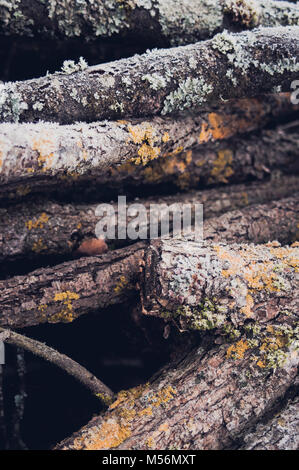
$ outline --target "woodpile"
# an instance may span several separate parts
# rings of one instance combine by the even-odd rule
[[[103,412],[56,445],[55,449],[157,450],[298,449],[298,356],[299,164],[299,122],[297,118],[299,100],[294,98],[299,72],[299,3],[274,0],[147,0],[84,2],[55,0],[50,2],[21,0],[0,3],[0,34],[22,51],[21,42],[34,41],[38,52],[44,41],[80,41],[85,48],[107,48],[107,54],[116,43],[120,58],[88,66],[86,59],[65,60],[60,71],[20,80],[13,78],[0,83],[0,343],[11,344],[45,359],[80,381],[103,404]],[[105,329],[105,316],[110,306],[119,306],[149,336],[154,321],[159,343],[168,342],[171,356],[148,381],[124,390],[115,390],[90,371],[93,367],[28,336],[26,328],[49,324],[74,323],[82,316],[98,315]],[[174,212],[169,217],[169,236],[161,233],[151,238],[151,208],[155,205],[165,208],[203,205],[203,239],[199,239],[193,211],[187,231],[177,237]],[[135,240],[125,231],[136,215],[128,212],[121,218],[119,195],[144,208],[145,222],[137,225]],[[101,203],[112,208],[106,224],[126,236],[99,238],[97,228]],[[5,406],[5,366],[0,367],[0,436],[6,437]],[[126,56],[125,47],[133,39],[151,47],[144,54]],[[21,410],[13,428],[22,448],[27,437],[20,432]],[[22,405],[26,409],[26,393],[21,389]]]

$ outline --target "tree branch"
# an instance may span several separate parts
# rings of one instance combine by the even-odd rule
[[[4,333],[3,340],[7,343],[20,347],[54,364],[78,380],[95,394],[106,405],[112,401],[114,394],[107,386],[82,366],[67,356],[61,353],[41,342],[17,333],[10,330],[6,330],[0,327],[0,333]]]
[[[53,38],[80,38],[85,41],[93,39],[119,36],[123,38],[129,35],[149,40],[155,45],[169,45],[184,44],[209,37],[223,29],[245,29],[260,25],[266,26],[289,25],[298,24],[299,13],[297,6],[287,2],[269,1],[252,2],[246,1],[241,3],[234,0],[223,1],[219,0],[210,1],[204,0],[181,0],[178,5],[177,0],[152,0],[146,3],[139,0],[127,2],[104,0],[95,4],[91,2],[79,3],[73,0],[69,1],[59,0],[47,4],[40,0],[31,1],[21,0],[12,4],[7,2],[2,3],[0,7],[0,33],[5,35],[34,36]]]
[[[274,87],[281,87],[281,91],[289,91],[291,82],[297,78],[298,66],[299,27],[291,27],[263,28],[235,34],[224,32],[207,41],[171,49],[152,51],[142,55],[84,69],[82,64],[70,70],[83,70],[72,73],[58,73],[41,78],[20,82],[12,82],[1,85],[1,101],[0,118],[6,122],[27,122],[43,120],[60,122],[66,124],[76,121],[90,121],[176,113],[190,109],[201,109],[209,103],[219,102],[224,99],[248,97],[272,91]]]
[[[137,180],[139,172],[143,181],[143,165],[156,159],[170,161],[171,156],[180,159],[179,153],[198,145],[206,147],[206,143],[226,139],[236,134],[250,131],[271,122],[275,119],[292,116],[298,107],[290,104],[290,94],[270,95],[256,99],[233,100],[208,111],[192,117],[170,118],[156,118],[149,120],[134,119],[129,122],[104,122],[89,124],[76,124],[67,126],[45,123],[16,125],[18,124],[0,124],[0,136],[1,148],[0,171],[1,192],[5,194],[9,191],[16,196],[21,187],[28,187],[31,192],[63,183],[67,187],[73,183],[78,184],[82,178],[92,179],[102,177],[102,181],[97,181],[97,185],[109,184],[116,179],[123,178],[123,174],[129,174],[125,164],[130,164],[130,176]],[[283,146],[278,137],[283,137],[290,140],[290,145],[295,145],[295,140],[290,131],[279,128],[279,135],[270,132],[268,139],[273,139],[273,153],[277,145]],[[207,147],[202,159],[206,160],[214,148]],[[235,145],[242,145],[239,139]],[[263,134],[267,141],[267,133]],[[120,167],[118,163],[126,163]]]
[[[187,193],[183,193],[170,196],[159,196],[137,200],[145,206],[147,215],[145,222],[148,236],[150,227],[150,208],[154,203],[161,206],[161,215],[166,215],[167,209],[163,209],[163,204],[166,208],[174,204],[182,210],[184,204],[204,204],[204,219],[218,215],[239,208],[243,211],[236,214],[229,214],[225,217],[217,220],[216,229],[221,220],[221,233],[228,241],[232,237],[237,237],[238,228],[233,220],[244,220],[243,227],[249,238],[265,242],[272,238],[278,239],[283,243],[289,243],[296,235],[296,199],[282,200],[279,204],[269,203],[273,200],[278,200],[294,194],[299,186],[299,176],[281,176],[266,182],[237,185]],[[42,261],[42,257],[51,255],[73,255],[86,241],[96,238],[96,226],[100,219],[96,214],[97,204],[64,204],[46,200],[37,202],[31,200],[16,205],[0,208],[0,262],[16,261],[23,258]],[[113,215],[110,219],[110,224],[116,228],[116,234],[122,226],[118,216],[118,206],[115,202],[112,206],[116,219],[116,226]],[[131,243],[129,239],[122,240],[106,238],[108,246],[119,247]],[[254,209],[253,217],[250,210],[246,212],[242,209],[248,205],[267,203],[268,205]],[[256,158],[257,167],[261,167],[262,144],[260,141],[260,152]],[[127,216],[125,229],[135,218]],[[277,164],[282,152],[279,144],[276,148],[278,153]],[[170,212],[170,228],[172,228],[173,213]],[[251,233],[258,230],[262,231],[258,237]],[[286,153],[289,157],[289,146],[286,146]],[[273,149],[269,148],[268,157]],[[245,166],[249,159],[244,159]],[[224,227],[228,228],[224,234]],[[265,162],[264,168],[268,167]]]

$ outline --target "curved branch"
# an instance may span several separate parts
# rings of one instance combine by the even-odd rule
[[[5,342],[22,348],[48,361],[57,366],[78,380],[95,394],[106,405],[111,402],[114,396],[112,390],[82,366],[67,356],[59,352],[43,343],[12,331],[0,327],[1,339]]]

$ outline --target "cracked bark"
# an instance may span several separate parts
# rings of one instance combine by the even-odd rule
[[[107,412],[95,418],[73,435],[56,446],[56,449],[89,449],[145,449],[167,450],[228,449],[248,427],[257,422],[287,390],[292,384],[295,378],[298,364],[298,356],[283,367],[271,372],[258,368],[246,355],[243,359],[233,360],[227,358],[227,343],[209,350],[203,347],[191,353],[179,362],[166,367],[145,385],[120,393]]]
[[[298,217],[296,206],[296,199],[283,200],[276,204],[269,201],[293,195],[299,186],[299,177],[293,176],[281,176],[278,180],[261,183],[242,184],[224,188],[220,188],[162,197],[155,197],[137,200],[139,204],[143,204],[147,210],[146,229],[149,237],[150,209],[151,204],[167,205],[163,210],[161,206],[161,214],[167,214],[167,209],[170,205],[174,204],[182,210],[184,204],[204,204],[204,218],[212,217],[238,208],[242,210],[215,220],[215,240],[220,229],[223,238],[228,241],[237,237],[238,229],[240,237],[246,234],[247,239],[262,242],[266,242],[271,239],[276,239],[283,243],[291,242],[295,237],[298,230],[295,222]],[[98,204],[64,204],[46,200],[37,202],[31,200],[17,205],[0,208],[0,262],[14,261],[20,259],[37,259],[46,255],[72,255],[86,241],[96,237],[95,230],[100,217],[95,215]],[[130,243],[129,239],[123,240],[106,238],[106,242],[115,248]],[[247,205],[266,203],[268,205],[252,210],[243,210]],[[118,211],[118,206],[115,202],[114,207],[116,219],[116,234],[119,228]],[[212,221],[206,224],[205,238],[212,229]],[[132,221],[135,217],[127,217],[127,224]],[[170,212],[171,229],[173,213]],[[139,230],[145,226],[139,224]],[[112,216],[111,225],[115,224]],[[258,237],[256,231],[260,231]]]
[[[279,126],[274,130],[260,130],[241,139],[236,136],[281,119],[290,119],[299,107],[290,103],[290,94],[263,96],[257,99],[234,100],[195,116],[146,120],[134,119],[129,122],[107,122],[66,126],[42,123],[38,124],[0,124],[1,155],[0,166],[1,197],[14,198],[38,191],[55,191],[59,186],[59,192],[78,191],[85,194],[93,190],[100,197],[110,191],[125,190],[128,186],[153,185],[171,181],[180,188],[195,187],[200,183],[209,184],[243,180],[256,177],[260,178],[275,168],[286,168],[293,164],[298,147],[298,123]]]
[[[258,423],[253,431],[245,434],[244,445],[241,449],[244,450],[298,450],[299,445],[298,430],[299,396],[289,400],[286,405],[286,406],[279,411],[271,420],[266,423]]]
[[[20,82],[12,82],[1,85],[2,96],[0,114],[1,119],[6,122],[27,122],[43,120],[60,122],[66,124],[76,121],[90,121],[175,113],[189,109],[201,109],[209,103],[220,102],[224,99],[250,97],[271,91],[278,86],[284,91],[289,91],[291,82],[298,77],[298,60],[299,28],[294,26],[255,29],[254,32],[231,33],[222,33],[207,41],[171,49],[151,51],[142,55],[105,64],[89,67],[85,70],[69,74],[58,73],[37,79]]]
[[[299,16],[298,7],[289,2],[263,1],[252,3],[217,0],[213,1],[203,0],[182,0],[178,4],[177,0],[153,0],[149,2],[137,1],[125,2],[104,0],[95,4],[91,2],[81,2],[57,0],[48,4],[38,0],[20,0],[14,6],[5,1],[0,8],[0,33],[6,35],[13,35],[25,37],[62,38],[78,37],[85,41],[93,39],[119,36],[123,38],[132,34],[136,37],[149,40],[156,46],[167,45],[184,44],[209,37],[225,28],[234,30],[251,28],[258,25],[265,26],[287,25],[298,24]]]
[[[153,241],[145,254],[145,264],[141,283],[142,295],[143,313],[177,321],[181,329],[208,330],[218,328],[224,330],[243,326],[247,321],[265,322],[280,315],[285,316],[289,312],[296,312],[298,301],[298,265],[299,245],[297,241],[290,247],[281,247],[277,241],[265,245],[243,244],[227,244],[208,241],[199,242],[173,239]],[[236,231],[236,239],[240,235]]]
[[[140,242],[129,247],[123,248],[97,257],[83,258],[65,263],[51,268],[41,268],[25,276],[16,276],[10,279],[0,281],[0,286],[2,293],[0,301],[0,322],[2,326],[19,328],[46,322],[69,322],[81,315],[114,304],[123,302],[135,293],[141,265],[148,242]],[[226,239],[230,242],[253,241],[257,243],[273,237],[285,240],[286,234],[295,238],[297,234],[296,221],[292,219],[298,216],[298,210],[295,197],[268,205],[257,206],[239,211],[232,212],[221,217],[209,219],[204,224],[204,234],[210,240]],[[144,290],[147,303],[157,302],[156,284],[153,285],[152,276],[158,285],[157,275],[153,277],[152,270],[155,274],[156,265],[150,261],[150,249],[146,261],[145,285],[141,286]],[[167,243],[176,245],[181,243],[183,250],[187,246],[186,242],[171,241],[152,241],[153,248],[160,244],[167,247]],[[288,278],[293,276],[291,271],[286,276],[286,280],[295,288],[295,280]],[[283,299],[286,304],[291,300],[287,296]],[[277,220],[281,220],[280,230],[277,227]],[[200,291],[195,299],[199,302]],[[172,272],[170,265],[169,270],[170,277]],[[224,290],[227,283],[223,282]],[[289,249],[295,252],[297,248]],[[187,294],[188,289],[183,286]],[[281,231],[282,226],[286,233]],[[157,315],[161,313],[159,309]]]

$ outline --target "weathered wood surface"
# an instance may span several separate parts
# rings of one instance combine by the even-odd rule
[[[265,423],[258,423],[253,430],[244,436],[244,446],[240,449],[245,450],[298,450],[299,446],[298,425],[299,427],[299,398],[297,395],[295,398],[288,400],[287,404],[268,421]]]
[[[112,404],[107,412],[93,419],[77,433],[57,445],[57,449],[91,450],[96,449],[149,449],[164,450],[203,449],[207,450],[228,449],[235,446],[243,434],[267,412],[269,412],[276,401],[282,398],[295,379],[298,363],[298,356],[287,351],[284,365],[273,371],[259,367],[246,353],[235,359],[228,357],[229,343],[210,349],[200,347],[179,362],[165,368],[147,384],[127,391],[120,392],[116,401]]]
[[[0,34],[28,37],[34,36],[50,38],[67,38],[78,37],[85,41],[98,38],[134,36],[138,38],[148,39],[155,45],[169,45],[184,44],[207,38],[224,29],[246,29],[256,26],[297,25],[299,20],[298,6],[288,2],[266,1],[253,2],[247,1],[239,2],[235,0],[156,0],[145,1],[139,0],[125,2],[117,0],[108,0],[92,2],[83,2],[59,0],[48,2],[40,0],[19,0],[15,2],[3,2],[0,6]]]
[[[248,321],[266,322],[277,317],[287,316],[290,311],[298,314],[299,288],[298,270],[299,252],[299,243],[295,242],[292,246],[281,246],[277,241],[262,245],[248,244],[234,244],[228,245],[222,242],[216,243],[206,241],[202,242],[178,240],[161,240],[152,242],[146,253],[144,271],[141,284],[142,292],[143,313],[175,320],[182,329],[208,330],[212,329],[231,330],[241,327]]]
[[[216,220],[214,238],[218,231],[228,242],[231,238],[237,240],[238,232],[242,238],[245,233],[248,240],[259,240],[259,242],[266,242],[271,239],[277,239],[283,243],[287,243],[294,239],[298,230],[295,225],[298,218],[297,199],[293,197],[275,204],[269,201],[278,200],[292,195],[299,189],[299,176],[280,176],[279,179],[266,182],[236,185],[163,197],[153,197],[130,202],[141,204],[146,208],[147,217],[145,223],[147,235],[149,238],[150,216],[150,208],[152,204],[159,204],[161,217],[168,215],[168,207],[174,204],[182,211],[184,204],[203,204],[204,219],[218,215],[239,208],[241,212],[234,212]],[[65,204],[46,200],[37,202],[31,200],[18,204],[0,208],[0,262],[14,261],[20,259],[37,259],[44,255],[73,255],[87,241],[96,237],[96,226],[100,219],[96,214],[97,204]],[[122,223],[118,218],[118,205],[114,202],[112,206],[115,212],[116,226],[113,215],[110,219],[111,225],[116,227],[116,235],[119,228],[123,227]],[[130,242],[129,238],[125,240],[113,239],[106,237],[106,241],[109,246],[118,247]],[[247,211],[242,209],[249,205],[267,203],[267,205],[254,208],[253,217],[251,209]],[[213,229],[212,221],[204,227],[210,226],[205,231],[205,238]],[[125,228],[135,218],[127,216]],[[169,211],[170,228],[172,228],[173,213]],[[145,227],[139,224],[141,230]],[[223,224],[219,230],[219,223]],[[260,232],[258,237],[256,231]]]
[[[30,192],[54,190],[59,187],[59,192],[76,191],[85,194],[93,189],[100,197],[109,191],[126,190],[129,186],[152,185],[170,181],[182,188],[195,187],[199,183],[211,184],[233,180],[260,177],[275,168],[287,168],[295,162],[298,149],[298,123],[292,123],[286,126],[279,126],[274,130],[260,130],[244,139],[236,138],[226,142],[228,138],[257,129],[276,120],[293,117],[299,107],[291,104],[290,94],[269,95],[255,99],[233,100],[194,116],[173,118],[155,118],[151,120],[136,120],[62,126],[47,123],[33,124],[0,124],[1,155],[0,166],[1,197],[19,197]]]
[[[291,82],[298,77],[299,26],[287,26],[283,27],[263,28],[234,34],[226,32],[220,33],[210,40],[176,48],[150,51],[145,54],[100,65],[88,67],[83,63],[64,72],[22,82],[10,82],[1,85],[1,98],[0,119],[6,122],[29,122],[43,120],[66,124],[81,121],[91,122],[96,120],[117,119],[161,114],[165,115],[193,109],[201,109],[209,103],[220,102],[224,99],[248,97],[272,91],[274,87],[278,87],[283,91],[289,91]]]
[[[0,281],[1,296],[0,303],[0,325],[7,327],[22,327],[47,322],[69,322],[81,315],[114,304],[122,302],[136,293],[136,285],[148,242],[145,241],[95,257],[83,258],[47,268],[40,268],[25,276],[16,276],[10,279]],[[258,243],[268,239],[278,238],[285,241],[287,235],[295,238],[297,234],[296,221],[292,218],[298,216],[298,201],[291,198],[262,206],[257,206],[239,211],[235,211],[221,217],[213,218],[203,223],[204,234],[209,241],[222,239],[230,242],[252,241]],[[152,282],[153,271],[155,283],[159,284],[159,271],[148,255],[146,261],[146,275],[142,287],[147,303],[158,303],[156,285]],[[196,243],[180,242],[174,239],[170,242],[164,241],[152,241],[152,247],[160,243],[166,246],[179,246],[178,250],[182,248],[182,257],[195,259],[199,251]],[[286,276],[290,286],[295,288],[295,280],[288,278],[293,275],[291,270]],[[165,287],[165,294],[172,301],[172,290]],[[183,289],[187,296],[189,291],[183,283],[177,290]],[[281,220],[280,231],[277,227],[277,219]],[[168,266],[169,275],[172,276],[172,266]],[[163,314],[158,305],[157,315]],[[189,252],[194,245],[194,256]],[[296,252],[296,248],[290,248],[290,253]],[[212,317],[218,321],[216,311]],[[211,300],[218,293],[211,293]],[[229,282],[223,282],[223,290]],[[291,301],[286,295],[284,302]],[[224,321],[222,313],[218,319]],[[244,288],[239,297],[244,295]],[[261,250],[257,246],[257,253]],[[198,297],[202,294],[199,290]]]
[[[0,281],[2,286],[0,323],[2,327],[14,328],[23,327],[48,322],[70,322],[79,316],[113,304],[124,302],[136,292],[136,285],[139,269],[139,260],[143,258],[144,247],[142,243],[120,250],[113,251],[97,257],[84,258],[47,268],[43,268],[32,272],[26,276],[16,276],[7,280]]]

